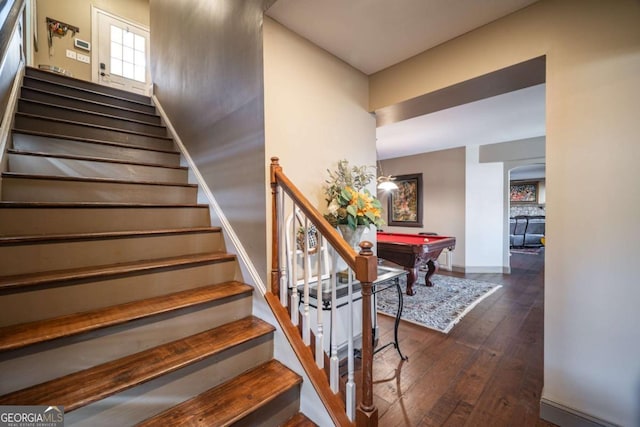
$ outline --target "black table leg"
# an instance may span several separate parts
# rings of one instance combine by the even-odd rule
[[[391,345],[396,349],[402,360],[407,361],[408,357],[403,355],[399,347],[398,332],[401,316],[403,308],[403,293],[401,288],[400,283],[398,278],[395,279],[395,284],[398,295],[398,308],[396,314],[394,326],[394,341],[388,343],[381,347],[376,349],[373,354],[375,354],[378,352]]]

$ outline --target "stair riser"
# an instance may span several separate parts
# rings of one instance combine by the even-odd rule
[[[135,111],[99,103],[86,101],[82,99],[63,96],[39,91],[32,88],[24,87],[21,90],[21,97],[26,99],[78,109],[130,119],[156,125],[161,125],[161,118],[157,115],[145,114]]]
[[[244,372],[256,366],[272,357],[272,346],[270,342],[244,344],[217,356],[213,356],[193,365],[127,391],[79,409],[65,415],[65,422],[69,425],[87,427],[105,427],[131,425],[139,422],[171,407],[181,401],[189,399]],[[258,421],[254,426],[263,424]]]
[[[9,172],[54,176],[64,176],[121,179],[130,181],[143,182],[188,183],[188,174],[186,169],[174,169],[126,164],[79,160],[49,157],[25,155],[10,153],[8,157],[8,168]]]
[[[113,95],[121,98],[125,98],[143,103],[150,104],[150,98],[147,96],[122,91],[109,87],[82,80],[74,79],[70,79],[62,75],[43,71],[35,69],[27,68],[25,72],[27,76],[32,76],[44,80],[67,86],[89,90],[90,91]]]
[[[300,409],[300,387],[295,387],[277,397],[267,405],[259,409],[233,424],[233,427],[252,427],[258,425],[261,427],[278,427],[284,425],[287,420],[297,413]]]
[[[208,208],[192,208],[6,208],[0,209],[0,235],[10,236],[48,234],[55,234],[144,230],[184,228],[210,226],[210,220]]]
[[[158,296],[193,288],[238,279],[236,262],[222,262],[169,269],[148,271],[143,273],[124,276],[92,280],[71,284],[0,295],[0,326],[16,324],[76,313]]]
[[[37,117],[24,116],[17,114],[15,117],[14,127],[18,130],[41,132],[46,132],[52,135],[59,136],[67,136],[92,139],[103,141],[107,141],[160,150],[174,150],[173,141],[149,136],[96,127],[86,126],[79,124],[53,121]]]
[[[116,160],[139,162],[155,163],[170,166],[180,166],[180,157],[178,153],[169,153],[131,148],[120,147],[58,138],[49,138],[25,134],[13,133],[13,147],[18,150],[46,153],[99,157]]]
[[[3,374],[3,380],[0,386],[0,395],[59,377],[179,339],[185,336],[201,332],[251,314],[251,296],[182,310],[157,316],[153,318],[137,320],[129,323],[73,337],[65,338],[29,348],[10,352],[7,357],[0,361],[0,370]],[[48,369],[34,369],[26,376],[25,372],[29,366],[46,366]]]
[[[149,260],[186,255],[192,255],[221,250],[223,245],[220,233],[186,233],[188,234],[166,235],[137,237],[114,239],[101,239],[89,241],[80,241],[32,244],[10,245],[0,245],[0,270],[3,276],[105,265],[137,261]]]
[[[2,196],[4,200],[10,201],[33,202],[101,202],[124,203],[171,204],[195,204],[197,199],[197,188],[191,187],[167,186],[136,184],[105,183],[95,182],[80,182],[38,179],[3,177],[2,182]]]
[[[147,105],[129,101],[124,99],[115,98],[96,93],[88,92],[69,87],[57,85],[57,84],[45,81],[30,79],[27,75],[22,82],[24,86],[66,96],[74,97],[102,103],[114,106],[152,114],[156,113],[154,105]]]
[[[18,111],[24,113],[85,123],[93,124],[112,128],[137,132],[159,136],[167,136],[166,128],[159,126],[132,121],[125,120],[120,118],[112,117],[70,109],[65,109],[49,105],[32,102],[28,100],[21,99],[18,103]]]

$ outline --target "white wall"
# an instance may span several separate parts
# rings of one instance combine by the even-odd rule
[[[503,206],[504,192],[503,169],[502,163],[479,163],[479,145],[474,145],[466,147],[466,193],[465,212],[466,252],[465,256],[466,264],[465,272],[487,273],[503,271],[503,260],[504,224],[506,220],[504,216]]]
[[[380,108],[542,55],[547,57],[546,137],[546,227],[544,383],[543,398],[555,404],[620,425],[640,426],[640,321],[640,288],[637,277],[637,261],[640,257],[640,185],[640,168],[636,165],[640,155],[638,111],[640,96],[640,2],[633,0],[541,0],[531,6],[464,35],[371,76],[370,109]]]

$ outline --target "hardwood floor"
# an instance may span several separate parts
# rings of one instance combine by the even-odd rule
[[[512,257],[512,275],[442,273],[503,284],[501,288],[483,301],[464,317],[448,335],[403,322],[399,329],[400,346],[408,361],[402,362],[394,348],[390,347],[374,356],[374,402],[379,409],[379,426],[492,426],[554,426],[539,418],[539,401],[543,383],[544,253],[536,255],[515,253]],[[381,344],[392,340],[393,320],[379,315]]]

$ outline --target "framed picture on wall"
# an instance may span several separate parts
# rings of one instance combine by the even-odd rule
[[[388,225],[393,226],[416,227],[422,227],[422,209],[423,205],[422,196],[422,174],[396,175],[394,181],[398,186],[398,190],[391,192],[388,198]]]
[[[527,203],[534,204],[538,202],[538,182],[524,182],[522,181],[516,182],[515,181],[510,183],[510,199],[511,203],[516,204],[525,204]]]

